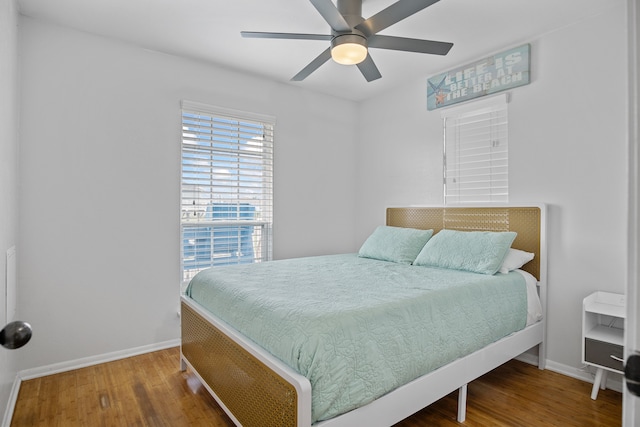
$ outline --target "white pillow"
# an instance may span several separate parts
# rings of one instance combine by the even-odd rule
[[[525,278],[527,290],[527,297],[528,313],[526,327],[541,320],[543,316],[542,305],[537,290],[537,279],[528,272],[518,269],[514,271],[521,274]]]
[[[521,268],[525,264],[530,261],[534,258],[535,254],[516,249],[510,248],[500,269],[499,270],[500,273],[506,274],[513,270]]]

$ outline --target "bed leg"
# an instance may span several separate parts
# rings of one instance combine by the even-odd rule
[[[180,371],[183,372],[187,370],[187,365],[183,357],[180,357]]]
[[[465,421],[466,417],[466,411],[467,389],[467,384],[465,384],[459,388],[458,397],[458,406],[457,421],[461,423]]]
[[[546,366],[546,357],[545,344],[544,342],[539,344],[538,349],[538,367],[540,370],[544,370]]]

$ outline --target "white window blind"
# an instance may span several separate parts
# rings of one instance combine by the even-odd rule
[[[445,110],[442,114],[444,125],[444,192],[445,204],[468,203],[508,203],[508,131],[507,98],[504,94],[489,99]]]
[[[184,281],[190,280],[197,272],[212,266],[270,261],[272,254],[274,118],[213,107],[183,100],[182,107],[181,241],[181,261]]]

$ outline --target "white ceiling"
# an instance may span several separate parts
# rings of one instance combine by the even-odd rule
[[[150,49],[197,59],[286,82],[326,48],[329,42],[304,40],[248,39],[240,37],[240,30],[255,31],[331,34],[328,25],[308,0],[18,0],[21,14],[132,43]],[[511,47],[534,40],[537,36],[571,24],[620,5],[622,0],[443,0],[386,29],[379,34],[453,42],[454,46],[446,57],[405,52],[371,49],[371,54],[383,77],[367,83],[355,66],[343,66],[329,61],[303,81],[290,84],[352,100],[363,100],[390,89],[403,82],[424,78]],[[395,0],[364,0],[363,17],[367,18],[390,5]]]

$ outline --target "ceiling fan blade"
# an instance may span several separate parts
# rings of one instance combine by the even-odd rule
[[[362,62],[357,64],[357,66],[365,78],[369,82],[381,78],[381,75],[378,69],[373,60],[368,53],[366,59]]]
[[[261,32],[241,31],[241,36],[245,38],[255,38],[278,39],[293,39],[314,40],[318,40],[329,41],[334,37],[331,35],[314,34],[292,33]]]
[[[331,0],[309,0],[335,32],[350,32],[351,28],[337,8]]]
[[[393,50],[414,52],[441,55],[446,55],[453,46],[453,43],[399,37],[379,35],[374,35],[368,38],[368,43],[369,47]]]
[[[367,37],[377,33],[390,26],[437,2],[438,0],[400,0],[354,27],[364,33]]]
[[[291,79],[291,81],[300,81],[304,80],[308,76],[331,58],[331,52],[330,48],[328,48],[323,52]]]

